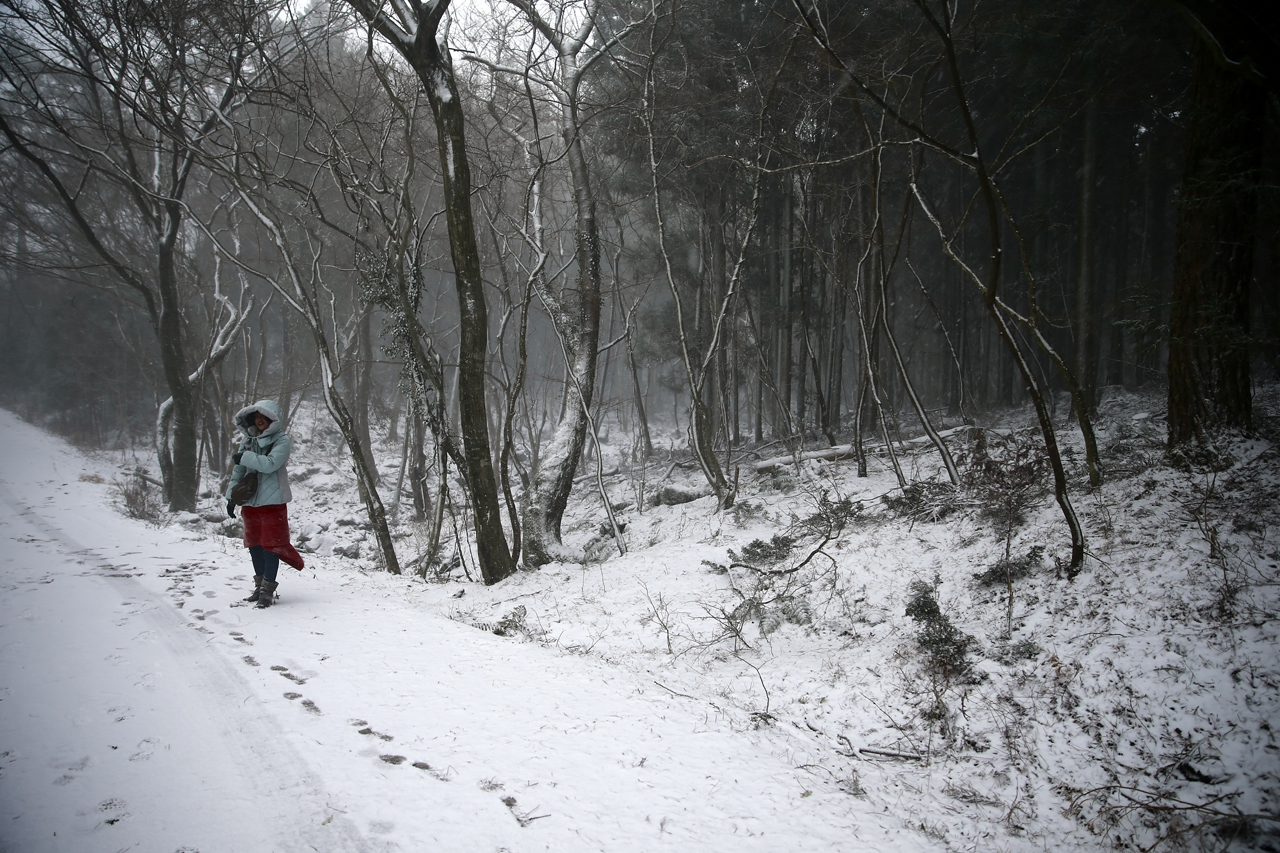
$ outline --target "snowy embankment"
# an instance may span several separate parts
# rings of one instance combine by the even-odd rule
[[[852,796],[825,768],[801,768],[788,728],[742,731],[740,714],[712,681],[693,699],[656,685],[661,678],[599,656],[503,637],[439,615],[445,604],[529,602],[527,623],[551,619],[550,602],[563,600],[562,619],[583,608],[607,632],[610,589],[630,595],[640,588],[628,570],[559,568],[488,589],[391,577],[344,557],[313,552],[303,573],[281,568],[281,604],[265,611],[239,605],[251,573],[244,551],[216,525],[190,515],[155,527],[123,517],[115,505],[119,460],[88,457],[2,411],[0,487],[0,851],[370,851],[930,850],[942,847],[881,800]],[[298,487],[295,522],[319,535],[343,517],[342,474],[322,460],[321,443],[302,440],[294,468],[317,467]],[[610,638],[610,645],[630,645],[625,633]],[[321,493],[337,515],[323,517]],[[657,563],[676,559],[674,546]]]
[[[952,491],[928,447],[903,455],[908,474],[934,478],[904,496],[884,459],[873,460],[870,478],[857,478],[853,463],[806,460],[746,479],[735,510],[716,515],[710,499],[625,512],[628,555],[619,557],[597,531],[604,514],[589,494],[574,505],[565,540],[607,560],[596,566],[558,565],[449,601],[450,584],[433,596],[438,608],[472,624],[498,621],[521,605],[525,638],[589,653],[690,700],[715,718],[786,754],[793,765],[877,808],[956,850],[1280,849],[1280,555],[1280,423],[1275,386],[1261,390],[1255,403],[1259,437],[1227,443],[1213,468],[1174,469],[1164,462],[1162,400],[1117,392],[1107,394],[1096,425],[1108,479],[1100,490],[1089,491],[1077,429],[1059,424],[1090,552],[1083,573],[1070,583],[1059,569],[1070,551],[1065,524],[1051,494],[1035,428],[1015,413],[998,428],[952,438],[966,483]],[[612,479],[611,501],[636,500],[634,477]]]

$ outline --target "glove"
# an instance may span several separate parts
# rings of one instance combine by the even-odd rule
[[[238,451],[232,455],[233,464],[237,465],[241,464],[241,460],[245,451]]]
[[[227,509],[228,515],[232,518],[236,517],[234,512],[235,506],[235,502],[228,500],[227,505]]]

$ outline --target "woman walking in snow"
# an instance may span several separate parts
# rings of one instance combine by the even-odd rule
[[[264,400],[242,409],[234,415],[234,422],[244,434],[239,451],[232,455],[234,466],[227,494],[227,512],[233,517],[237,502],[243,506],[244,541],[254,565],[255,590],[246,600],[264,609],[272,604],[278,584],[277,573],[281,559],[300,571],[304,566],[302,558],[290,543],[286,504],[291,498],[286,466],[291,450],[291,440],[285,431],[275,402]],[[236,494],[236,488],[252,471],[256,476],[256,489],[250,495]]]

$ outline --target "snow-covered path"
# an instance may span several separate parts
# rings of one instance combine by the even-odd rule
[[[128,849],[137,839],[164,844],[157,849],[205,850],[306,849],[301,840],[320,849],[363,849],[347,820],[323,834],[309,829],[325,804],[316,779],[282,733],[274,716],[264,712],[246,679],[219,654],[210,653],[203,635],[190,632],[180,611],[130,576],[138,554],[115,548],[115,564],[86,548],[59,524],[47,522],[16,498],[12,479],[0,486],[4,541],[0,663],[4,700],[0,736],[3,752],[0,798],[7,810],[2,849],[15,851]],[[96,540],[93,530],[76,531]]]
[[[301,575],[282,566],[282,604],[264,612],[239,604],[250,570],[239,543],[172,526],[156,530],[111,509],[110,468],[0,411],[0,831],[0,851],[234,851],[345,850],[541,851],[840,851],[933,849],[932,841],[787,761],[777,739],[732,731],[710,703],[679,697],[596,660],[495,636],[424,612],[403,579],[361,573],[317,558]]]

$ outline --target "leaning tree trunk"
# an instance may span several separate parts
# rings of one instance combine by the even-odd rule
[[[1169,345],[1168,445],[1172,449],[1192,441],[1204,442],[1215,428],[1251,428],[1251,398],[1249,352],[1249,291],[1254,253],[1258,178],[1265,128],[1264,89],[1221,66],[1203,39],[1196,43],[1185,160],[1178,217]]]
[[[382,481],[373,456],[373,445],[370,426],[372,401],[374,393],[371,308],[366,308],[359,322],[356,331],[357,338],[356,343],[358,355],[353,377],[355,409],[352,414],[356,431],[365,459],[365,465],[376,485]]]
[[[169,507],[171,511],[195,511],[198,481],[198,446],[196,408],[183,342],[181,304],[178,289],[175,259],[176,246],[182,215],[182,206],[175,201],[164,204],[167,215],[165,232],[159,241],[157,288],[160,304],[157,331],[164,377],[173,402],[170,427],[172,436],[171,455],[168,460],[161,454],[160,461]],[[167,463],[170,471],[164,472]]]
[[[385,507],[377,490],[377,482],[366,461],[366,455],[360,441],[354,418],[339,392],[335,376],[331,368],[331,360],[326,339],[317,333],[315,341],[320,352],[323,374],[321,389],[325,404],[351,452],[353,469],[356,476],[359,493],[372,527],[387,571],[393,574],[400,574],[401,570],[391,537],[386,517]]]
[[[385,508],[370,470],[349,408],[338,390],[340,359],[336,356],[324,324],[322,301],[316,298],[318,283],[307,279],[319,266],[296,260],[284,226],[252,193],[261,192],[266,181],[235,174],[235,191],[256,220],[263,226],[281,257],[282,276],[269,279],[273,288],[307,325],[314,341],[321,377],[320,388],[325,405],[348,447],[362,500],[386,570],[393,574],[401,574],[401,569],[387,523]],[[312,233],[311,238],[319,243]]]
[[[926,203],[917,184],[912,180],[911,190],[941,237],[944,251],[981,291],[984,306],[1023,379],[1027,391],[1033,402],[1053,476],[1055,498],[1067,524],[1071,539],[1071,557],[1068,568],[1068,578],[1073,580],[1083,567],[1085,544],[1083,529],[1070,499],[1066,474],[1051,417],[1044,395],[1005,317],[1007,306],[1003,304],[998,291],[1002,274],[1001,208],[998,191],[982,155],[973,113],[966,95],[953,40],[951,10],[945,3],[941,6],[942,18],[934,15],[926,0],[915,0],[915,4],[942,42],[949,76],[965,130],[967,146],[974,153],[966,154],[953,150],[952,155],[970,167],[978,183],[978,192],[985,215],[989,251],[985,276],[980,276],[957,255],[951,239],[945,235],[941,222]],[[936,149],[946,148],[935,139],[929,143]],[[1087,414],[1081,411],[1081,421],[1087,421]],[[894,120],[903,121],[895,113]],[[880,101],[883,110],[888,106]]]
[[[633,400],[637,418],[638,446],[641,462],[647,462],[654,452],[653,444],[645,406],[643,389],[640,382],[633,337],[629,327],[626,336],[628,368],[632,382]]]

